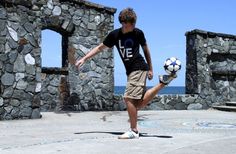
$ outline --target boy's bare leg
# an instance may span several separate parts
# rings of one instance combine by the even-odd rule
[[[137,103],[136,100],[128,98],[124,98],[124,99],[126,103],[129,116],[130,122],[130,128],[134,131],[138,131],[137,128],[137,109],[135,105],[133,105]]]
[[[134,131],[138,131],[137,126],[137,114],[138,110],[146,106],[149,102],[150,101],[156,96],[160,89],[161,90],[164,86],[165,88],[165,85],[161,83],[157,85],[148,90],[145,94],[142,101],[140,102],[137,101],[139,100],[136,100],[128,98],[124,98],[125,103],[126,103],[129,116],[130,122],[130,128]]]
[[[138,110],[146,106],[157,94],[161,89],[165,87],[166,86],[162,83],[160,83],[150,89],[146,91],[145,96],[144,94],[143,100],[136,104],[136,106],[137,110]]]

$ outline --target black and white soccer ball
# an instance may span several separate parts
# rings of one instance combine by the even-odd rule
[[[166,59],[166,61],[164,63],[164,67],[165,71],[169,74],[174,74],[178,72],[181,68],[181,61],[175,57],[173,57]]]

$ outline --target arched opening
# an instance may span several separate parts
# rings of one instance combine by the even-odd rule
[[[42,67],[67,67],[67,61],[68,55],[67,57],[67,52],[68,44],[67,46],[68,40],[68,39],[69,38],[65,37],[59,33],[52,30],[46,29],[42,31]]]
[[[59,111],[64,108],[65,104],[66,103],[69,96],[69,89],[67,81],[68,69],[68,41],[69,33],[67,33],[58,28],[54,27],[48,27],[42,29],[41,37],[42,41],[41,46],[42,53],[41,54],[42,62],[41,67],[42,65],[41,78],[42,83],[41,98],[41,104],[40,109],[42,112],[45,111],[52,111],[56,110]]]

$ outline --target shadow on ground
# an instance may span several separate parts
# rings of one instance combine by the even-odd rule
[[[73,133],[78,135],[87,134],[108,134],[117,135],[121,135],[125,132],[113,132],[99,131],[92,131],[88,132],[81,132]],[[165,138],[174,138],[172,136],[162,135],[157,135],[145,133],[140,133],[140,137],[150,137]]]

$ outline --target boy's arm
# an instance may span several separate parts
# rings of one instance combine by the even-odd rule
[[[153,70],[151,58],[150,53],[150,51],[147,45],[143,45],[145,46],[142,46],[143,51],[148,65],[149,67],[148,78],[151,79],[153,78]]]
[[[100,44],[94,48],[89,52],[82,58],[79,60],[77,59],[75,63],[75,64],[78,68],[79,69],[85,62],[85,61],[94,56],[106,48],[108,47],[106,46],[102,43]]]

